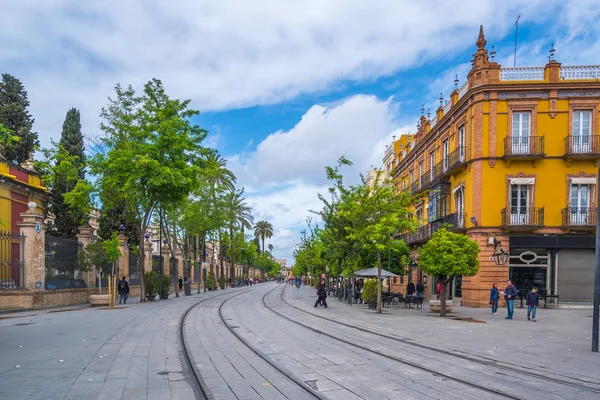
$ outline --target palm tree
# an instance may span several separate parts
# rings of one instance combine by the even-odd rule
[[[265,239],[270,239],[273,235],[273,227],[271,223],[267,221],[262,220],[257,222],[254,227],[254,232],[255,238],[259,239],[262,243],[262,253],[266,252],[265,251]]]
[[[269,244],[268,247],[270,253],[272,256],[272,253],[274,246],[271,244]]]
[[[204,161],[203,178],[208,185],[209,189],[208,194],[209,198],[208,200],[212,203],[212,207],[209,207],[209,216],[212,211],[215,215],[216,213],[218,206],[217,192],[227,191],[230,192],[235,190],[236,177],[227,167],[227,160],[221,157],[219,153],[215,150],[209,153]],[[220,271],[219,280],[224,274],[221,235],[221,228],[219,227],[218,231],[219,245]]]
[[[230,277],[234,278],[235,272],[234,234],[236,228],[240,228],[242,232],[246,229],[251,229],[254,219],[251,213],[252,208],[246,204],[243,196],[243,190],[240,191],[230,192],[226,197],[227,217],[229,225],[230,241]]]

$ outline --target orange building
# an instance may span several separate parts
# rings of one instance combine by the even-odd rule
[[[393,174],[398,190],[420,195],[412,213],[421,224],[416,231],[405,235],[405,241],[416,250],[443,224],[450,224],[454,230],[468,235],[480,244],[480,271],[475,277],[457,277],[451,285],[450,296],[465,306],[487,307],[491,285],[497,281],[501,286],[510,277],[519,289],[528,290],[535,285],[544,296],[559,296],[560,303],[592,301],[592,293],[595,225],[597,205],[597,169],[600,158],[599,138],[600,66],[564,66],[554,59],[554,48],[550,50],[549,63],[539,67],[504,67],[494,61],[495,51],[488,53],[482,27],[472,60],[472,68],[460,88],[456,77],[454,90],[447,101],[440,95],[440,106],[432,116],[423,109],[417,133],[404,135],[394,142]],[[426,280],[428,293],[433,293],[438,282],[419,271],[415,252],[412,280]]]

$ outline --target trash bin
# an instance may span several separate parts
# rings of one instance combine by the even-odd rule
[[[185,296],[190,296],[192,294],[191,291],[191,282],[187,281],[189,282],[185,282],[184,285]]]

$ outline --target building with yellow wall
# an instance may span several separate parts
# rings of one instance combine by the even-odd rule
[[[543,67],[503,67],[494,61],[495,51],[488,54],[484,33],[481,27],[467,81],[459,88],[455,78],[455,88],[447,101],[440,95],[440,105],[433,116],[423,110],[417,133],[403,136],[394,142],[395,158],[393,173],[398,189],[418,195],[413,216],[421,221],[421,227],[405,236],[406,243],[415,248],[426,242],[439,227],[446,223],[477,241],[481,247],[479,272],[476,276],[456,278],[449,294],[467,306],[487,306],[491,285],[497,281],[502,288],[507,278],[511,278],[519,290],[528,290],[535,286],[545,295],[558,295],[561,303],[591,301],[593,292],[593,274],[597,171],[600,154],[599,140],[600,66],[563,66],[554,59],[554,48],[550,52],[549,62]],[[510,254],[504,264],[494,254],[503,252]],[[428,291],[434,292],[435,279],[429,279]],[[428,279],[417,268],[415,279]]]

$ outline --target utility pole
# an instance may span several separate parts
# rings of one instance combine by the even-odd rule
[[[599,352],[599,339],[600,317],[600,213],[597,212],[595,254],[595,268],[594,291],[593,317],[592,338],[592,352]],[[598,195],[600,195],[600,185],[598,185]],[[600,165],[598,168],[598,176],[600,176]]]
[[[518,31],[518,26],[521,15],[518,15],[515,24],[515,39],[514,58],[514,65],[512,66],[516,66],[517,52]]]

